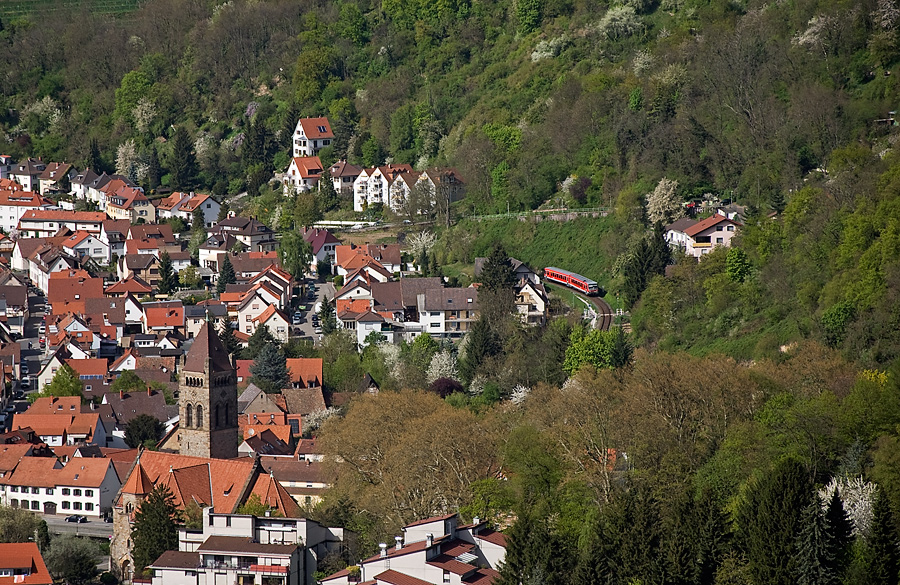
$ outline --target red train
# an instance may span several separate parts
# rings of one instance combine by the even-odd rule
[[[544,269],[544,278],[550,281],[568,286],[584,293],[590,296],[602,295],[602,290],[596,282],[581,275],[565,270],[553,267],[548,267]]]

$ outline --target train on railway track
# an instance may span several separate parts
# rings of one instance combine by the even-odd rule
[[[544,269],[544,278],[548,281],[564,285],[579,291],[589,296],[602,296],[606,293],[595,281],[576,273],[555,267],[548,267]]]

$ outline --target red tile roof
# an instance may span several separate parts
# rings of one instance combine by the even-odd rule
[[[0,585],[51,585],[53,580],[43,560],[36,543],[31,542],[27,543],[14,543],[0,544],[0,569],[28,569],[29,575],[13,575],[0,577]]]
[[[185,322],[184,317],[184,307],[181,301],[169,301],[160,303],[148,303],[144,305],[147,326],[151,328],[160,328],[183,327]]]
[[[313,156],[309,157],[293,157],[291,167],[296,166],[299,176],[304,179],[316,178],[317,180],[321,175],[323,170],[321,161],[318,156]],[[290,173],[290,167],[288,171]]]
[[[382,582],[394,585],[434,585],[430,582],[426,581],[405,574],[392,569],[390,569],[375,576],[376,582]]]
[[[699,221],[693,225],[685,229],[684,232],[688,236],[692,237],[712,227],[724,222],[733,225],[740,226],[741,224],[718,214],[715,214],[707,218]]]
[[[302,118],[298,121],[308,139],[313,139],[333,138],[334,137],[327,117],[318,117],[314,118]],[[320,127],[324,128],[324,131],[320,130]]]
[[[106,213],[100,212],[74,211],[58,210],[29,210],[22,215],[20,220],[58,221],[86,223],[91,222],[101,223],[107,219]]]

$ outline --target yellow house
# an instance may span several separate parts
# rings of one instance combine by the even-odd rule
[[[134,223],[141,219],[148,223],[154,223],[156,219],[156,209],[144,194],[141,189],[132,187],[122,187],[107,198],[106,213],[113,220],[127,220]]]

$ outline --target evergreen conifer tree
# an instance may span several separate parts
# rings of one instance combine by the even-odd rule
[[[794,459],[785,459],[777,464],[774,470],[761,478],[749,492],[737,511],[737,524],[740,529],[740,545],[747,559],[749,571],[755,582],[770,585],[793,585],[795,581],[796,542],[801,526],[800,514],[810,501],[813,491],[808,472],[802,463]]]
[[[495,334],[485,321],[484,316],[480,316],[472,325],[466,335],[465,355],[461,365],[461,372],[465,380],[472,381],[485,359],[500,352],[500,343]]]
[[[631,363],[633,352],[633,347],[623,327],[620,326],[615,328],[615,331],[610,353],[610,365],[614,368],[619,368],[627,366]]]
[[[100,152],[99,144],[95,138],[90,138],[88,152],[85,162],[85,166],[98,174],[102,174],[104,167]]]
[[[826,545],[828,552],[826,558],[828,562],[827,567],[830,573],[839,578],[844,574],[850,559],[850,551],[854,541],[852,521],[844,507],[838,489],[835,489],[825,511],[826,525]]]
[[[147,180],[148,186],[150,190],[156,189],[159,185],[162,174],[158,153],[155,147],[151,146],[149,149],[148,157]]]
[[[769,201],[769,205],[773,211],[780,215],[785,209],[787,204],[783,192],[779,189],[774,189],[771,194]]]
[[[327,335],[331,333],[337,329],[337,322],[333,302],[324,296],[319,313],[319,319],[323,333]]]
[[[879,486],[872,510],[871,533],[868,540],[869,550],[867,572],[867,585],[896,585],[900,579],[900,553],[898,553],[898,536],[890,506],[889,500],[883,489]]]
[[[276,341],[269,331],[267,326],[261,324],[249,338],[247,347],[243,353],[243,358],[248,359],[255,360],[265,346],[272,344]]]
[[[286,112],[281,132],[280,141],[282,148],[292,152],[293,148],[293,136],[300,117],[300,111],[296,103],[291,102]]]
[[[800,531],[797,537],[795,563],[796,581],[798,585],[831,585],[839,582],[828,566],[833,565],[828,545],[828,531],[827,520],[822,510],[818,496],[814,496],[813,501],[803,509],[800,520]]]
[[[668,242],[665,237],[665,231],[661,222],[657,222],[654,226],[654,230],[650,239],[650,255],[651,259],[648,267],[649,275],[663,275],[667,266],[672,263],[672,253]]]
[[[669,507],[669,511],[664,520],[664,527],[661,545],[665,567],[665,582],[672,585],[693,585],[696,581],[697,568],[696,563],[699,557],[698,544],[698,524],[695,520],[698,514],[691,494],[686,490],[682,490]]]
[[[696,536],[697,540],[696,583],[700,585],[713,585],[716,581],[716,573],[724,558],[731,548],[730,518],[722,509],[710,490],[706,490],[699,496],[695,506],[695,518],[698,525]]]
[[[571,585],[590,585],[612,583],[616,581],[618,564],[618,544],[616,536],[606,526],[602,514],[598,514],[594,520],[586,524],[584,534],[580,537],[578,558],[572,578]]]
[[[564,576],[560,570],[559,564],[567,556],[566,551],[559,548],[561,543],[549,530],[546,518],[540,517],[533,510],[520,514],[508,535],[506,556],[498,578],[493,582],[498,585],[519,585],[533,583],[562,583]]]
[[[232,264],[229,255],[226,253],[219,272],[216,288],[217,293],[221,295],[225,291],[227,284],[236,284],[236,277],[233,265]]]
[[[204,237],[206,234],[206,224],[205,215],[202,207],[198,206],[192,211],[191,232],[194,233],[203,233]]]
[[[240,349],[240,344],[235,335],[234,334],[234,330],[230,325],[228,321],[224,321],[218,332],[219,338],[229,355],[232,355]]]
[[[185,127],[179,126],[176,130],[172,141],[173,144],[169,169],[171,174],[172,186],[176,189],[187,191],[193,187],[197,171],[196,168],[196,160],[191,139]]]
[[[158,292],[161,294],[169,294],[176,290],[178,285],[178,278],[176,274],[170,257],[168,253],[164,251],[160,256],[159,265],[159,273],[160,277],[158,285]]]
[[[180,514],[175,504],[173,495],[167,486],[157,485],[141,504],[136,513],[132,531],[134,545],[133,552],[136,574],[140,574],[164,552],[170,550],[178,550],[178,537],[177,524],[180,519]]]
[[[260,387],[266,393],[277,393],[290,385],[290,377],[287,367],[285,355],[279,346],[273,343],[268,343],[262,347],[250,368],[253,383]]]

